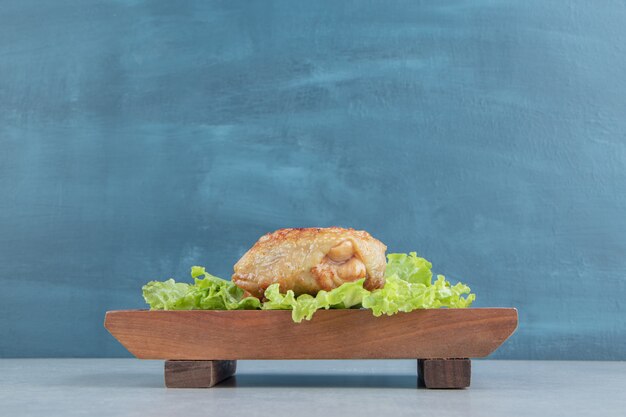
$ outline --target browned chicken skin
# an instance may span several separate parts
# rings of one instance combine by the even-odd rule
[[[384,273],[386,265],[385,256],[386,246],[366,232],[334,227],[330,228],[313,228],[281,229],[260,238],[255,244],[235,265],[232,280],[235,284],[252,295],[261,299],[266,288],[273,283],[279,283],[281,292],[293,290],[296,295],[307,293],[313,295],[322,290],[331,290],[346,282],[354,281],[365,277],[365,287],[370,290],[384,287]]]

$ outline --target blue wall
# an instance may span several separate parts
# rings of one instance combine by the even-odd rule
[[[281,227],[342,225],[366,229],[396,251],[417,250],[450,279],[467,281],[478,295],[477,306],[518,306],[521,324],[517,334],[493,357],[564,359],[626,359],[626,6],[623,2],[555,1],[256,2],[238,1],[2,1],[0,21],[0,356],[127,356],[126,352],[102,327],[105,310],[143,307],[140,286],[150,279],[187,278],[189,265],[200,264],[227,278],[235,261],[262,234]]]

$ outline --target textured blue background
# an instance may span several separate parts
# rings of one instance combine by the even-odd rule
[[[123,356],[129,354],[101,327],[105,310],[143,307],[139,287],[149,279],[186,278],[191,264],[204,264],[214,273],[228,277],[235,260],[262,234],[280,227],[346,225],[368,230],[395,251],[417,250],[435,264],[435,271],[470,284],[478,295],[477,306],[518,306],[521,322],[518,332],[494,358],[626,359],[626,6],[625,2],[553,1],[257,2],[235,1],[4,1],[0,10],[0,356]]]

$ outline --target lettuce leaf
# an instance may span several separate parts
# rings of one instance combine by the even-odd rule
[[[188,310],[193,309],[197,306],[195,290],[191,285],[183,283],[176,283],[172,278],[162,282],[152,281],[142,287],[143,295],[146,303],[150,305],[151,309],[160,310]]]
[[[385,286],[381,289],[375,290],[363,299],[362,307],[371,309],[375,316],[392,315],[401,312],[408,312],[418,309],[447,307],[452,308],[462,308],[469,307],[475,298],[475,294],[470,294],[470,288],[460,282],[453,286],[440,274],[433,285],[426,285],[419,283],[410,283],[395,274],[387,277]],[[467,295],[464,299],[463,295]]]
[[[438,275],[436,281],[432,284],[432,264],[425,259],[417,256],[416,251],[408,254],[389,254],[387,266],[385,273],[386,277],[386,285],[381,289],[375,290],[363,299],[362,307],[371,309],[375,316],[396,314],[398,312],[408,312],[418,309],[447,307],[448,308],[465,308],[470,306],[475,299],[475,295],[470,293],[470,289],[466,284],[458,283],[453,286],[447,281],[443,275]]]
[[[310,320],[315,312],[320,309],[339,308],[349,308],[360,306],[364,296],[370,293],[363,286],[364,278],[356,281],[342,284],[341,286],[330,291],[320,290],[315,297],[307,294],[303,294],[297,297],[292,290],[288,290],[285,294],[280,293],[279,284],[271,284],[265,291],[264,295],[266,300],[262,305],[262,309],[268,310],[285,309],[291,309],[293,321],[299,323],[304,319]]]
[[[190,310],[194,309],[211,310],[223,310],[256,309],[260,308],[260,300],[254,297],[244,297],[244,291],[231,282],[214,276],[206,272],[205,267],[195,266],[191,268],[191,274],[195,284],[177,283],[172,279],[163,282],[151,281],[142,288],[144,299],[151,309],[170,310]]]
[[[417,256],[416,252],[411,252],[408,254],[396,253],[387,255],[387,266],[385,272],[386,277],[396,275],[403,280],[412,283],[418,283],[426,285],[431,285],[432,274],[431,270],[432,264],[425,259]]]

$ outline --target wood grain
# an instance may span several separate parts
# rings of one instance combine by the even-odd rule
[[[517,328],[517,310],[512,308],[469,308],[420,310],[375,318],[369,310],[319,310],[310,322],[292,323],[290,311],[161,311],[131,310],[106,312],[105,328],[133,354],[140,359],[221,360],[232,359],[345,359],[460,358],[483,357],[495,351]]]
[[[236,370],[236,361],[232,360],[203,360],[197,361],[175,360],[167,360],[164,365],[165,385],[169,388],[209,388],[228,378],[234,374]]]
[[[471,361],[468,359],[420,359],[418,362],[418,386],[433,389],[453,389],[466,388],[470,386],[471,376]]]

